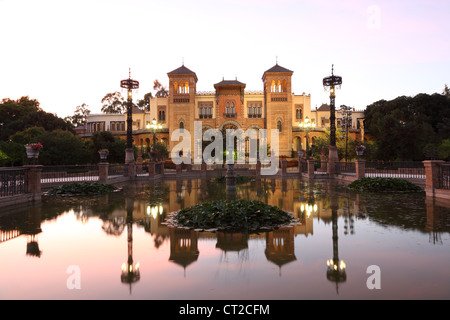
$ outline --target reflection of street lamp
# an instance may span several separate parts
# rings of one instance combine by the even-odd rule
[[[133,206],[134,204],[132,200],[126,198],[126,208],[127,214],[126,221],[127,231],[128,257],[127,261],[122,264],[121,282],[125,283],[130,285],[130,295],[131,293],[131,285],[136,282],[140,280],[140,273],[139,269],[140,265],[139,263],[134,264],[133,261],[133,236],[132,238],[133,230],[132,226],[133,222]]]
[[[348,154],[347,150],[348,144],[348,133],[349,129],[352,125],[352,120],[351,116],[352,112],[351,107],[345,106],[346,105],[341,105],[340,109],[341,115],[342,113],[341,127],[346,133],[345,137],[346,141],[345,146],[345,162],[347,162],[347,158]]]
[[[333,258],[328,260],[327,261],[327,270],[326,275],[328,280],[336,283],[336,289],[338,292],[338,283],[345,282],[346,280],[346,265],[343,260],[339,260],[338,247],[338,233],[337,214],[337,210],[332,208],[332,229],[333,251]]]
[[[309,118],[310,117],[306,117],[304,122],[299,123],[299,128],[305,132],[306,140],[306,150],[307,154],[309,150],[309,132],[313,130],[316,126],[315,122],[311,122]]]

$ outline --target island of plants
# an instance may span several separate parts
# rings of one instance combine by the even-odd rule
[[[274,206],[268,205],[260,201],[238,200],[215,200],[186,208],[171,214],[167,222],[169,224],[176,227],[183,227],[196,230],[213,231],[221,230],[228,231],[247,231],[256,232],[260,230],[269,230],[281,227],[295,224],[297,221],[291,213],[282,210]]]
[[[97,182],[79,182],[66,184],[50,189],[47,193],[48,195],[61,196],[78,196],[97,195],[112,192],[119,191],[120,189],[113,185],[109,184],[105,184]]]
[[[365,177],[357,180],[348,185],[348,187],[356,191],[367,192],[420,192],[424,190],[422,188],[406,180],[397,178],[391,178],[379,177],[371,178]]]

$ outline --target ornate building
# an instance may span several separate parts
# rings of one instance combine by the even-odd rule
[[[198,79],[196,73],[183,65],[167,74],[169,81],[169,96],[151,98],[149,111],[143,111],[135,108],[133,114],[133,137],[135,145],[139,147],[148,147],[155,141],[166,143],[170,151],[179,141],[171,141],[170,137],[175,129],[183,129],[194,133],[194,122],[201,121],[203,131],[210,128],[222,130],[230,128],[246,130],[250,128],[257,130],[262,129],[267,129],[270,144],[270,129],[279,129],[279,154],[290,157],[298,150],[314,143],[314,138],[324,133],[324,129],[329,127],[329,106],[323,105],[319,108],[311,109],[311,96],[306,94],[297,95],[292,92],[292,71],[277,64],[271,68],[265,71],[262,76],[263,91],[245,91],[246,84],[236,80],[222,80],[214,85],[214,91],[206,92],[197,92],[197,85]],[[90,114],[88,118],[84,135],[88,136],[97,130],[108,130],[125,138],[125,115],[97,114]],[[352,116],[352,123],[350,129],[350,136],[363,140],[362,122],[363,118],[363,111],[353,111]],[[340,116],[337,111],[336,117],[338,126],[340,121]]]

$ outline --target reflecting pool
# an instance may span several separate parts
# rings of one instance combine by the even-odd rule
[[[98,197],[53,199],[45,196],[40,205],[4,210],[0,215],[0,255],[2,263],[0,278],[0,299],[263,299],[273,300],[322,299],[450,299],[450,209],[426,200],[424,194],[358,194],[335,182],[275,178],[254,180],[237,186],[236,194],[226,194],[225,185],[204,179],[138,182],[124,186],[123,191]],[[202,202],[227,197],[262,201],[291,212],[299,219],[298,225],[256,234],[195,231],[170,227],[164,222],[169,213]]]

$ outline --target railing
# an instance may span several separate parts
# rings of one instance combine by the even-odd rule
[[[72,182],[93,181],[97,181],[99,177],[98,165],[63,165],[59,166],[44,166],[42,169],[41,179],[41,183],[45,184],[46,183]]]
[[[124,165],[125,164],[109,164],[108,171],[108,175],[109,177],[114,176],[121,176],[125,175],[126,169]]]
[[[365,163],[365,177],[383,177],[404,178],[408,178],[425,179],[425,171],[424,164],[419,161],[400,162],[394,161],[383,161],[371,162],[369,161]]]
[[[439,189],[441,189],[450,190],[450,164],[444,164],[440,166],[440,173],[438,177],[439,181],[439,185],[438,183]]]
[[[14,167],[10,168],[0,168],[0,197],[12,196],[14,195],[23,194],[27,192],[28,186],[28,181],[26,172],[26,168],[17,168]]]
[[[232,118],[236,117],[237,114],[235,113],[224,113],[223,116],[227,118]]]
[[[335,169],[336,173],[340,174],[349,175],[356,174],[356,171],[355,162],[336,162],[335,165]]]

